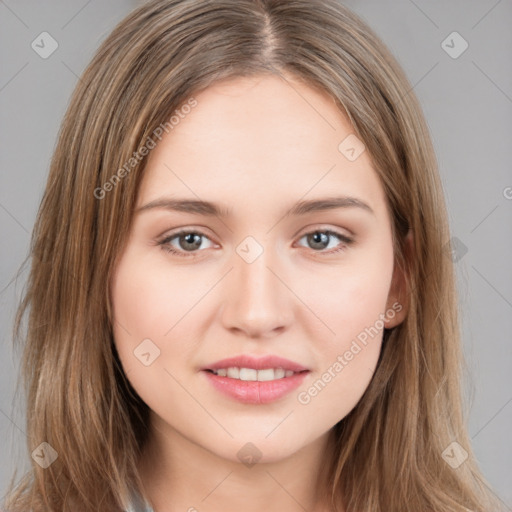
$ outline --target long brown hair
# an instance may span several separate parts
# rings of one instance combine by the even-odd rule
[[[265,73],[288,74],[329,94],[334,104],[349,118],[359,139],[363,140],[385,190],[392,221],[396,263],[406,270],[410,292],[408,316],[400,326],[385,331],[379,365],[360,403],[334,427],[333,464],[328,470],[332,510],[376,512],[429,511],[457,512],[499,510],[499,501],[493,497],[476,464],[465,427],[467,416],[461,397],[463,370],[453,264],[448,256],[449,226],[435,155],[421,109],[403,70],[371,29],[337,0],[151,0],[128,15],[104,41],[80,79],[63,121],[32,238],[30,273],[25,294],[16,316],[14,338],[23,348],[21,373],[27,404],[27,432],[29,452],[40,449],[47,468],[31,458],[32,468],[15,488],[12,482],[5,506],[8,512],[78,512],[117,511],[127,507],[132,488],[143,492],[137,464],[147,438],[148,408],[126,380],[113,343],[109,282],[127,235],[146,159],[137,157],[162,126],[172,130],[171,116],[199,92],[219,80]],[[454,447],[466,450],[468,458],[456,468],[447,463],[445,453]],[[413,233],[413,250],[406,251],[405,235]]]

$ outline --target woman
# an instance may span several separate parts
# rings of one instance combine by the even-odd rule
[[[435,157],[421,109],[402,70],[370,28],[335,0],[243,1],[152,0],[133,12],[107,38],[80,80],[64,120],[33,237],[33,258],[28,290],[17,316],[17,335],[23,314],[29,314],[22,374],[27,387],[28,427],[34,468],[6,501],[6,511],[198,510],[427,511],[500,510],[475,464],[462,413],[459,378],[462,363],[452,263],[445,253],[450,231]]]

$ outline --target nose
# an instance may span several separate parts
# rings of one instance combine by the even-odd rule
[[[227,277],[228,282],[226,287],[222,315],[222,321],[225,328],[233,332],[244,333],[247,337],[256,338],[266,338],[274,336],[284,330],[292,321],[292,294],[287,286],[286,276],[282,275],[281,266],[276,264],[276,259],[272,257],[270,249],[266,248],[258,258],[250,263],[246,261],[236,253],[233,254],[233,269]]]

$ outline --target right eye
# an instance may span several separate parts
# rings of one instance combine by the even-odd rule
[[[175,255],[185,257],[193,257],[195,252],[199,249],[202,244],[201,242],[201,238],[208,238],[205,234],[198,231],[186,230],[180,230],[179,232],[173,233],[167,236],[162,240],[159,243],[163,250]],[[181,248],[177,248],[170,243],[176,238]],[[184,243],[180,243],[183,239]],[[189,251],[186,249],[192,249]]]

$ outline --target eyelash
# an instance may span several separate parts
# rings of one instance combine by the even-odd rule
[[[192,230],[181,230],[166,237],[157,244],[165,251],[174,255],[187,258],[195,257],[195,253],[202,251],[184,252],[186,251],[177,250],[169,244],[170,241],[180,236],[190,234],[195,234],[205,238],[209,238],[208,236],[200,231]],[[325,230],[317,229],[304,234],[300,237],[301,239],[309,235],[317,233],[323,233],[331,236],[333,235],[343,242],[338,248],[329,251],[319,250],[312,250],[316,253],[330,255],[344,251],[349,246],[354,242],[354,239],[332,230]]]

